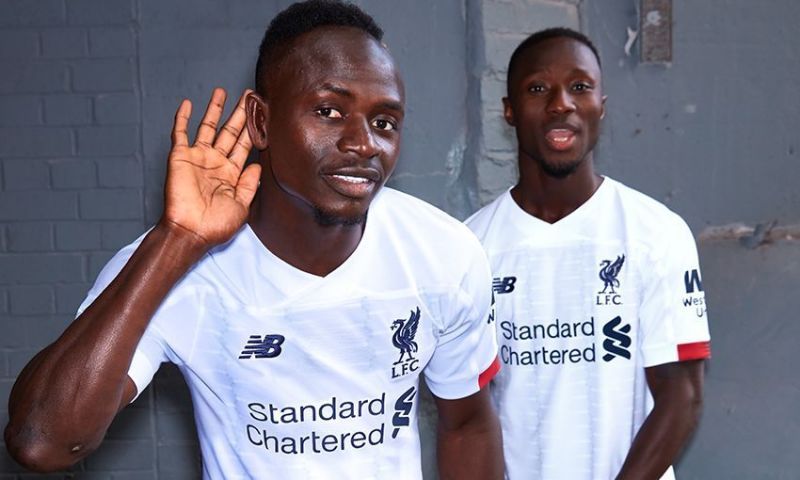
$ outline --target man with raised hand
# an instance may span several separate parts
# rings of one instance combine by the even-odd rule
[[[654,200],[594,171],[593,154],[605,109],[599,54],[590,40],[578,32],[558,27],[536,33],[517,46],[508,67],[507,97],[503,99],[505,120],[517,130],[519,182],[467,221],[486,249],[494,274],[500,354],[503,369],[492,385],[501,422],[508,479],[582,480],[674,478],[670,467],[696,425],[701,411],[704,359],[709,356],[709,335],[695,243],[685,221]]]
[[[383,186],[398,159],[405,96],[400,76],[372,18],[351,4],[318,0],[293,5],[273,19],[260,47],[255,92],[246,92],[225,124],[218,128],[226,93],[215,90],[192,145],[186,132],[192,105],[184,100],[176,114],[166,182],[164,212],[157,225],[110,260],[79,310],[79,316],[57,341],[38,354],[22,372],[12,392],[5,438],[12,455],[32,470],[53,471],[76,463],[99,445],[113,417],[146,387],[161,362],[174,362],[183,373],[191,392],[202,453],[204,478],[357,479],[421,479],[420,451],[417,421],[419,378],[423,373],[438,405],[438,461],[441,478],[484,480],[503,477],[499,427],[485,386],[497,370],[489,268],[479,243],[463,225],[423,202]],[[260,149],[259,163],[243,167],[252,145]]]

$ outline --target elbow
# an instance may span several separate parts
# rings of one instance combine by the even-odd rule
[[[40,473],[49,473],[61,471],[69,468],[90,453],[78,445],[72,448],[65,448],[61,445],[55,445],[51,442],[46,440],[42,434],[36,434],[31,429],[17,428],[13,423],[9,423],[4,432],[4,438],[7,449],[10,455],[15,461],[28,470]]]

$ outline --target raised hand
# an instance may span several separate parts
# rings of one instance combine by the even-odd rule
[[[245,126],[246,115],[244,106],[245,98],[251,91],[245,91],[226,123],[217,131],[227,93],[219,87],[214,91],[198,130],[194,145],[190,146],[187,130],[192,108],[190,100],[183,100],[176,113],[172,135],[172,148],[169,155],[165,192],[165,203],[162,221],[179,227],[196,236],[208,248],[228,240],[245,222],[250,204],[257,189],[261,166],[253,163],[243,170],[243,166],[253,145]]]

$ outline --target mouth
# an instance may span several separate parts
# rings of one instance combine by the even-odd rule
[[[560,128],[552,128],[547,131],[545,135],[545,141],[550,148],[557,151],[565,151],[572,148],[577,139],[577,131],[573,128]]]
[[[375,191],[380,184],[381,176],[379,172],[373,169],[351,168],[322,173],[322,177],[331,188],[338,193],[343,196],[355,199],[361,199],[370,197]]]

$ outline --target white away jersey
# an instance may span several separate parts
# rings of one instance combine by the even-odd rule
[[[492,392],[502,423],[507,479],[599,480],[616,478],[634,437],[653,405],[643,369],[658,364],[709,357],[709,337],[703,289],[694,239],[684,221],[658,202],[607,177],[593,196],[573,213],[552,225],[524,212],[507,192],[466,221],[485,246],[493,272],[502,371],[495,379]],[[671,468],[663,478],[674,478]]]
[[[190,387],[203,457],[204,478],[218,479],[421,479],[420,450],[417,423],[419,376],[423,372],[432,393],[444,399],[468,397],[488,382],[499,368],[491,301],[491,275],[481,246],[467,228],[430,205],[391,189],[383,189],[371,204],[363,238],[353,255],[324,279],[296,269],[270,253],[247,225],[228,244],[215,248],[186,274],[158,309],[136,351],[129,373],[141,393],[162,361],[177,363]],[[119,252],[105,268],[82,306],[81,311],[110,283],[138,245],[138,241]]]

